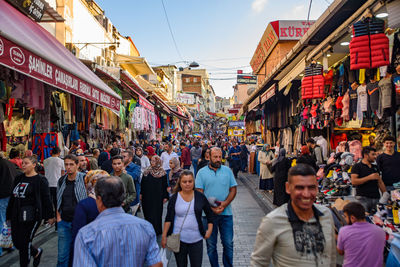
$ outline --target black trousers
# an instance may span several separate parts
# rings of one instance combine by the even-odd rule
[[[53,209],[55,215],[56,214],[57,206],[57,187],[49,187],[50,191],[50,198],[53,205]],[[55,228],[57,231],[57,222],[55,222]]]
[[[38,251],[32,244],[32,241],[41,223],[39,222],[34,222],[22,223],[11,220],[11,230],[12,240],[15,247],[19,250],[20,264],[21,267],[25,267],[28,266],[31,258],[37,255]]]
[[[180,250],[178,253],[174,253],[175,255],[176,262],[178,267],[187,267],[188,265],[188,257],[189,255],[190,262],[190,266],[193,267],[198,267],[202,266],[203,246],[203,240],[201,240],[195,243],[186,243],[181,241],[180,244]]]

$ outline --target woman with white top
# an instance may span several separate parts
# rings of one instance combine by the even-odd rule
[[[208,239],[212,233],[214,216],[207,198],[201,193],[194,189],[195,183],[194,176],[191,171],[183,170],[177,182],[174,192],[169,201],[164,227],[161,244],[165,249],[168,235],[180,233],[180,248],[178,253],[174,253],[178,267],[184,267],[188,266],[188,255],[190,260],[190,265],[194,267],[202,265],[203,246],[203,238]],[[203,210],[206,216],[208,224],[206,230],[202,223],[202,214]]]

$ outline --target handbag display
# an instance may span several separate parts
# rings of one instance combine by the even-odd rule
[[[191,202],[190,200],[189,206],[187,210],[183,221],[180,229],[179,233],[175,234],[171,234],[171,235],[167,237],[167,241],[166,245],[168,249],[172,250],[173,252],[178,253],[180,249],[180,234],[181,232],[185,221],[191,206],[192,201],[193,201],[194,197],[193,198]]]

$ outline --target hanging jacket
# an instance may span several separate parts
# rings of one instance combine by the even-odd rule
[[[350,48],[351,70],[376,68],[390,64],[389,59],[389,40],[384,33],[384,21],[374,17],[372,18],[366,18],[353,24],[353,37],[350,43]]]
[[[305,70],[305,76],[302,80],[302,100],[307,99],[324,98],[324,87],[325,81],[324,77],[322,73],[323,69],[323,66],[319,64],[311,63]]]

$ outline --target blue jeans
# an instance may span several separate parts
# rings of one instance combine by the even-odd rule
[[[215,221],[213,225],[213,230],[210,238],[206,240],[207,246],[207,252],[211,266],[214,267],[219,267],[218,258],[217,247],[217,243],[218,231],[220,232],[220,236],[223,247],[223,264],[225,267],[229,267],[233,266],[233,215],[217,215]],[[203,225],[207,230],[207,222],[206,217],[203,217]]]
[[[197,171],[198,162],[198,158],[197,161],[195,158],[192,162],[194,173],[195,175]]]
[[[169,175],[169,174],[171,170],[166,170],[167,180],[167,186],[169,187],[170,186]]]
[[[58,224],[58,254],[57,267],[68,267],[72,237],[72,223],[61,220]]]
[[[140,189],[141,189],[140,185],[141,186],[139,181],[138,180],[134,180],[135,187],[136,191],[136,196],[135,200],[131,203],[131,206],[134,206],[139,203]]]
[[[8,205],[9,199],[9,197],[5,197],[7,198],[1,198],[0,201],[0,231],[1,233],[3,229],[3,225],[6,220],[6,210]],[[2,249],[0,246],[0,256],[2,253]]]

